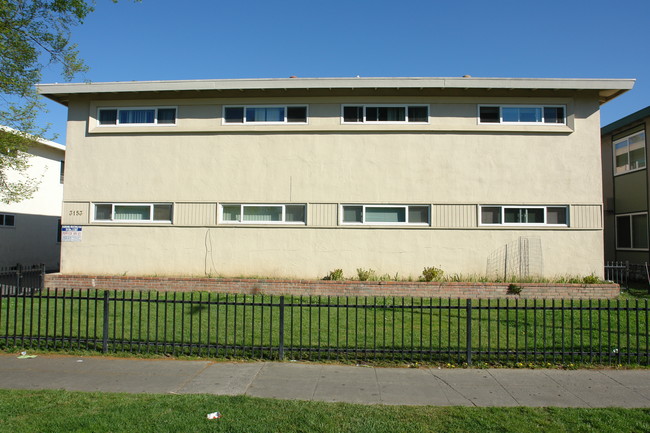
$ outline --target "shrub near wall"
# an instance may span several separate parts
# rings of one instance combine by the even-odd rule
[[[384,281],[342,281],[208,278],[113,276],[47,274],[45,278],[45,288],[53,288],[119,290],[186,291],[208,291],[228,293],[279,295],[330,296],[394,296],[411,297],[494,298],[516,297],[524,299],[540,298],[557,299],[604,299],[617,297],[620,293],[620,285],[611,283],[597,284],[523,283],[517,283],[515,291],[510,283],[450,282],[406,282]]]

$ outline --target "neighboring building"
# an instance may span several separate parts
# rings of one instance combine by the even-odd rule
[[[39,85],[39,93],[68,106],[67,172],[63,220],[62,273],[150,275],[249,275],[315,278],[341,267],[347,276],[356,275],[356,268],[373,269],[382,274],[417,277],[425,266],[440,266],[447,274],[540,275],[545,276],[603,274],[602,189],[600,177],[599,106],[633,87],[634,80],[620,79],[461,78],[308,78],[131,82]]]
[[[643,263],[650,262],[648,221],[649,197],[647,161],[647,137],[646,132],[650,126],[650,106],[601,128],[603,187],[603,200],[605,204],[605,257],[607,261],[628,261],[632,263]]]
[[[18,263],[25,265],[45,264],[46,271],[57,271],[60,266],[60,237],[64,166],[66,147],[60,144],[44,140],[35,140],[28,150],[30,166],[25,175],[40,181],[38,189],[31,198],[17,203],[8,204],[0,203],[0,267],[12,266]],[[18,178],[19,174],[13,174]]]

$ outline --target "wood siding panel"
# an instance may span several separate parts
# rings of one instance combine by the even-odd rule
[[[572,205],[570,211],[570,227],[577,228],[602,229],[602,205]]]
[[[313,203],[308,205],[308,226],[337,226],[337,204],[327,203]]]
[[[468,228],[477,226],[477,209],[476,205],[432,205],[431,225],[432,227],[443,228]]]
[[[174,224],[184,226],[211,226],[216,225],[216,211],[217,207],[216,203],[176,203],[174,206]]]

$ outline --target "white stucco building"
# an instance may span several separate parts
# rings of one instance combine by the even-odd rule
[[[30,199],[10,204],[0,203],[0,267],[12,266],[18,263],[25,265],[45,264],[47,272],[60,269],[60,228],[63,193],[65,146],[51,141],[34,141],[28,150],[30,157],[30,166],[26,174],[40,181],[38,189]]]

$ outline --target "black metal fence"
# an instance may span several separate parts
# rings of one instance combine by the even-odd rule
[[[18,263],[16,266],[0,268],[0,294],[5,295],[13,295],[17,294],[21,295],[25,293],[29,294],[37,292],[43,289],[44,285],[45,269],[45,265],[42,264],[25,266]]]
[[[607,262],[605,266],[605,279],[614,282],[627,289],[630,281],[638,281],[647,282],[649,285],[649,292],[650,290],[650,265],[647,263],[631,263],[627,261],[618,261],[614,262]]]
[[[650,364],[649,310],[647,301],[594,300],[590,301],[544,300],[471,300],[426,298],[358,297],[303,297],[230,295],[226,294],[76,290],[59,290],[5,294],[0,297],[0,348],[10,348],[97,351],[107,353],[130,352],[229,358],[379,361],[445,363],[545,363]]]

